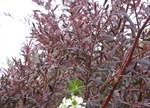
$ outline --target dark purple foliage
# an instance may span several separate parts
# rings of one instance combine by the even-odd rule
[[[2,75],[0,86],[0,108],[57,108],[62,100],[67,94],[67,81],[69,80],[78,79],[82,81],[84,86],[83,94],[82,96],[87,104],[87,108],[146,108],[150,107],[150,26],[150,16],[149,12],[150,8],[147,3],[142,3],[141,0],[111,0],[110,4],[105,0],[104,4],[101,6],[96,2],[91,2],[87,0],[62,0],[63,6],[62,12],[58,15],[57,11],[60,5],[52,6],[52,0],[48,0],[47,2],[43,2],[43,0],[33,0],[33,1],[47,10],[47,13],[43,13],[38,10],[34,10],[34,18],[36,22],[32,24],[31,39],[21,50],[24,58],[23,60],[19,60],[13,59],[12,65],[6,71],[6,75]]]

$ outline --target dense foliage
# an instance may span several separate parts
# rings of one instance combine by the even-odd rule
[[[65,96],[69,96],[70,92],[83,98],[88,108],[100,108],[98,107],[107,108],[146,108],[150,107],[150,8],[146,2],[142,4],[141,0],[113,0],[109,3],[105,0],[104,4],[101,6],[93,0],[62,0],[62,4],[54,6],[51,2],[56,2],[52,0],[48,0],[47,2],[43,2],[43,0],[33,0],[33,1],[47,10],[47,13],[43,13],[39,10],[34,10],[33,18],[36,20],[32,25],[30,41],[21,48],[23,59],[13,59],[9,66],[9,68],[5,70],[5,74],[0,78],[0,108],[57,108]]]

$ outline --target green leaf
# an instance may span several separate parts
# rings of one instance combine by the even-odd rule
[[[73,93],[75,95],[81,95],[82,93],[83,85],[82,87],[82,82],[80,80],[76,79],[72,81],[70,79],[68,82],[68,86],[69,92]]]

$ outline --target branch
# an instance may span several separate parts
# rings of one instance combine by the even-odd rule
[[[143,50],[139,53],[133,56],[132,59],[134,59],[140,56],[141,55],[145,54],[146,52],[150,51],[150,49],[147,48],[146,50]]]

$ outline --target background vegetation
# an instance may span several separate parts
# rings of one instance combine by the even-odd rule
[[[104,3],[101,7],[97,2],[85,0],[62,0],[62,5],[51,6],[52,0],[45,2],[42,0],[33,0],[33,1],[47,10],[47,13],[43,13],[38,10],[34,10],[33,18],[37,21],[32,24],[30,42],[25,44],[21,49],[24,59],[17,59],[13,58],[9,64],[9,68],[5,69],[5,73],[0,80],[0,108],[57,108],[65,96],[69,96],[71,92],[82,97],[87,104],[87,108],[132,108],[146,108],[150,107],[150,26],[150,8],[148,3],[142,3],[141,0],[111,0],[111,3],[107,3],[107,0]],[[58,14],[58,9],[62,10]]]

